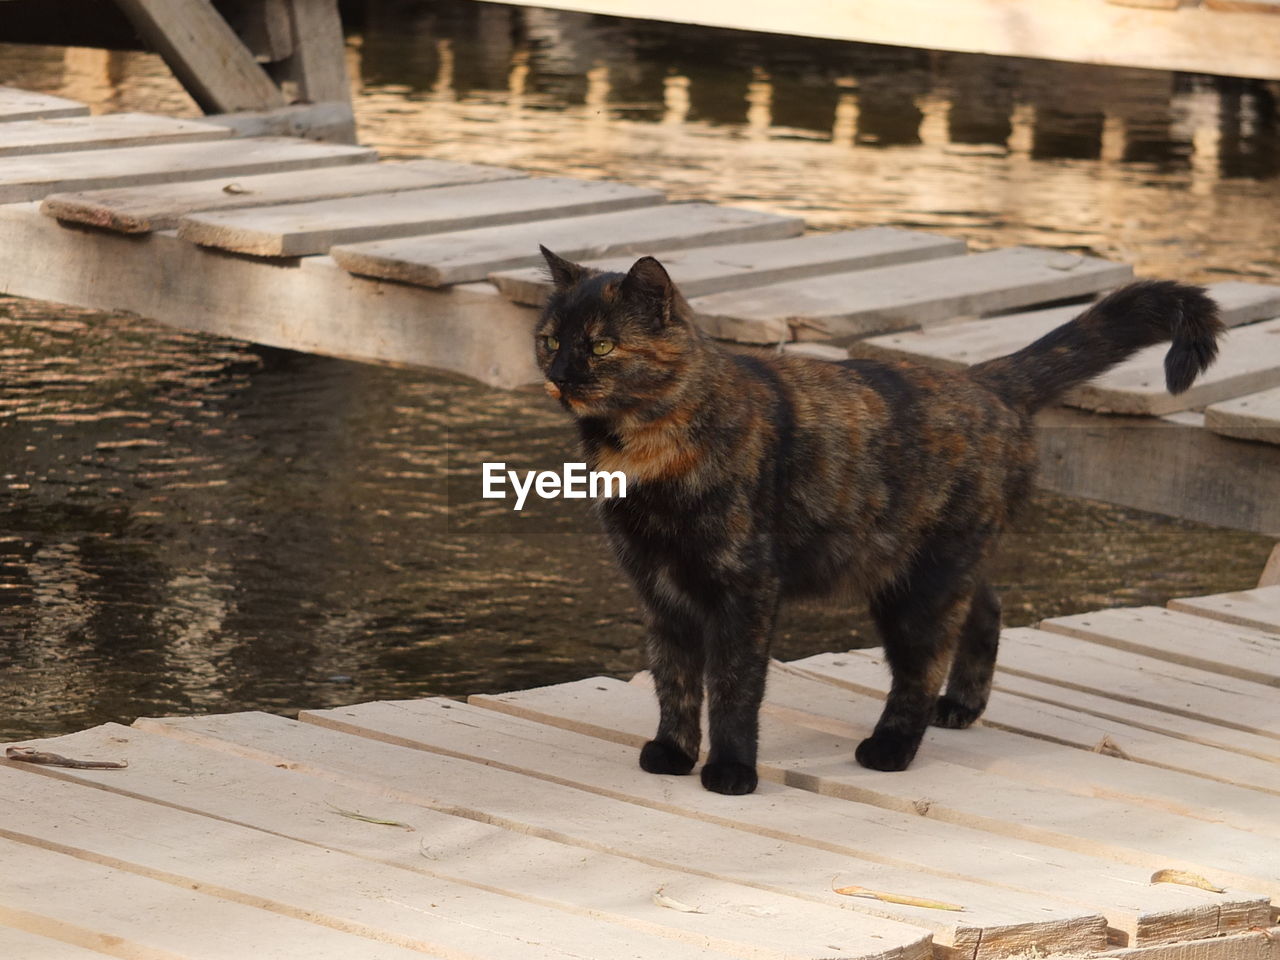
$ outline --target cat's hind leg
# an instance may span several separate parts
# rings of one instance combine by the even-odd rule
[[[702,623],[689,612],[666,609],[650,609],[651,630],[648,644],[649,664],[659,704],[659,724],[654,738],[646,743],[640,753],[640,766],[649,773],[684,775],[690,773],[698,758],[701,741],[701,713],[705,659]]]
[[[861,742],[854,755],[863,767],[885,771],[903,770],[910,764],[935,713],[939,693],[946,678],[961,630],[968,616],[975,586],[968,566],[957,557],[952,543],[925,550],[907,577],[889,587],[872,599],[871,612],[882,638],[893,679],[884,709],[871,736]]]
[[[998,597],[988,583],[982,583],[975,592],[957,644],[945,693],[937,701],[933,723],[939,727],[960,728],[968,727],[984,712],[989,698],[999,642],[1001,606]]]

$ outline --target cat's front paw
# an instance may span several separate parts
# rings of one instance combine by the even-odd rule
[[[653,774],[686,775],[690,773],[697,759],[691,757],[678,747],[667,741],[654,739],[646,743],[640,753],[640,765],[643,770]]]
[[[965,704],[946,695],[939,697],[935,707],[935,713],[932,721],[933,725],[944,728],[959,729],[967,728],[974,723],[983,712],[983,708],[976,708]]]
[[[855,758],[860,765],[869,769],[888,772],[905,770],[911,762],[919,745],[919,740],[899,734],[878,732],[860,743],[855,752]]]
[[[754,766],[731,761],[708,762],[702,769],[701,774],[702,785],[708,790],[727,795],[739,795],[751,793],[756,789],[758,782],[757,772]]]

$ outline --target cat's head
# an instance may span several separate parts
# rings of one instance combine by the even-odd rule
[[[662,265],[652,257],[639,258],[626,274],[597,272],[562,258],[543,247],[542,251],[555,286],[535,329],[536,360],[546,379],[547,392],[578,417],[616,417],[653,405],[677,389],[682,377],[687,373],[702,337],[689,319],[689,308]]]

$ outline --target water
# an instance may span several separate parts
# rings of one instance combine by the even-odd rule
[[[588,518],[570,502],[522,527],[499,521],[495,506],[450,505],[449,470],[487,458],[546,463],[572,459],[571,433],[559,412],[537,393],[506,393],[420,371],[367,366],[168,330],[140,320],[0,298],[0,739],[50,735],[136,715],[327,706],[364,700],[513,689],[640,667],[641,616]],[[367,3],[350,49],[361,138],[394,156],[430,156],[659,186],[676,199],[704,199],[802,215],[821,229],[897,223],[964,237],[976,248],[1025,242],[1130,260],[1142,273],[1198,281],[1240,277],[1280,283],[1272,225],[1279,221],[1276,85],[770,37],[439,0],[433,3]],[[1271,545],[1264,538],[1043,494],[1011,537],[997,573],[1010,624],[1107,605],[1162,603],[1171,596],[1250,587]],[[83,99],[107,110],[196,111],[153,57],[96,51],[0,47],[0,81]],[[790,610],[782,621],[777,652],[787,658],[871,641],[861,609],[833,603]]]

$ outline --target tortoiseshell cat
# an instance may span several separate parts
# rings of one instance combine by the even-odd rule
[[[589,468],[626,472],[628,496],[599,504],[604,526],[648,613],[648,654],[661,712],[656,736],[640,751],[641,768],[654,773],[687,774],[698,760],[704,683],[708,702],[711,747],[700,777],[706,789],[732,795],[755,789],[758,717],[779,601],[850,585],[868,596],[892,673],[892,689],[873,733],[855,750],[858,763],[877,770],[902,770],[912,761],[928,724],[965,728],[982,713],[988,700],[1000,626],[1000,605],[984,574],[1001,532],[1032,490],[1036,459],[1032,412],[1148,345],[1173,340],[1165,362],[1168,389],[1181,393],[1215,357],[1221,327],[1215,303],[1201,289],[1168,282],[1141,282],[1119,289],[1023,350],[955,373],[917,365],[856,360],[834,363],[785,354],[745,355],[723,349],[697,330],[689,306],[656,259],[643,257],[626,273],[595,273],[542,249],[556,287],[536,328],[536,354],[550,393],[576,418]]]

